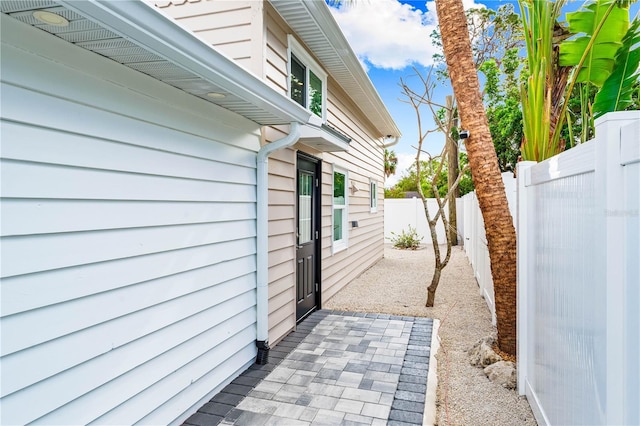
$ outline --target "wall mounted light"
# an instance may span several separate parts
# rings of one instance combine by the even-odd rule
[[[359,190],[356,186],[354,182],[352,182],[350,188],[350,190],[352,195],[359,191]]]
[[[207,96],[213,99],[222,99],[226,97],[226,95],[222,93],[216,92],[210,92],[206,94],[208,95]]]

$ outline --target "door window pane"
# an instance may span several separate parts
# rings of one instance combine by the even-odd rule
[[[299,244],[306,243],[312,241],[312,198],[313,182],[312,175],[305,173],[299,173],[298,204],[298,240]]]

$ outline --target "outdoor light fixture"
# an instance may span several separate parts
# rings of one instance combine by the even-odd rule
[[[359,187],[358,189],[356,185],[354,185],[356,184],[352,182],[351,187],[350,185],[350,190],[352,195],[359,191]]]
[[[33,12],[33,17],[42,23],[54,26],[65,27],[69,25],[69,21],[65,18],[61,16],[51,12],[40,10]]]
[[[206,94],[208,95],[207,96],[214,99],[221,99],[226,97],[226,95],[222,93],[214,92],[210,92]]]

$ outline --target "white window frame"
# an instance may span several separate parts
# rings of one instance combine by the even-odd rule
[[[331,222],[332,230],[331,234],[332,242],[332,252],[335,253],[344,250],[348,247],[348,235],[349,191],[349,178],[347,170],[334,165],[332,172],[332,190],[331,194],[332,206],[332,215]],[[333,201],[335,186],[335,173],[339,173],[345,175],[344,192],[345,201],[343,205],[335,205]],[[334,228],[333,227],[336,210],[342,210],[342,239],[335,241]]]
[[[292,61],[291,57],[292,53],[306,67],[305,85],[306,91],[305,95],[307,104],[306,109],[309,110],[311,101],[308,90],[310,82],[309,75],[309,71],[311,71],[322,81],[322,113],[320,118],[323,123],[326,122],[327,110],[327,75],[302,45],[290,34],[288,36],[288,51],[287,74],[287,84],[288,96],[291,97],[291,65]],[[316,117],[315,113],[313,116]]]
[[[369,183],[370,195],[370,213],[377,213],[378,209],[378,183],[375,179],[370,179]]]

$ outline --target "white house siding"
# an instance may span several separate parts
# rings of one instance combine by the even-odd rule
[[[295,207],[296,151],[301,150],[323,160],[322,215],[322,301],[326,300],[383,256],[383,151],[380,146],[381,140],[373,137],[374,127],[329,76],[328,87],[328,123],[353,139],[348,153],[331,154],[317,152],[300,144],[272,154],[269,159],[269,341],[274,344],[295,328]],[[293,32],[268,2],[254,1],[217,1],[186,2],[180,1],[155,3],[165,12],[230,56],[262,77],[267,84],[286,95],[288,90],[288,46],[287,35]],[[349,249],[334,254],[331,249],[332,168],[334,163],[349,170],[349,180],[360,189],[356,194],[349,194],[349,221],[358,220],[359,228],[349,229]],[[378,213],[369,213],[369,178],[378,181]],[[287,129],[264,128],[263,142],[271,142],[284,136]],[[260,61],[245,61],[238,52],[242,52],[241,44],[252,40],[252,51]],[[228,21],[210,17],[241,13],[243,17]]]
[[[295,313],[295,245],[296,241],[295,230],[295,198],[296,178],[295,149],[285,149],[274,152],[269,159],[269,278],[269,341],[274,344],[295,327],[296,322]],[[267,140],[272,141],[282,137],[286,134],[274,128],[266,128],[266,134]]]
[[[294,149],[281,151],[270,160],[270,187],[269,310],[270,342],[277,342],[295,327],[295,191],[296,149],[315,156],[322,160],[322,236],[321,247],[322,301],[325,301],[383,256],[383,151],[378,140],[372,137],[372,126],[329,76],[328,87],[328,124],[352,138],[348,153],[322,153],[301,144],[294,145]],[[349,170],[349,178],[360,190],[354,194],[349,193],[349,221],[358,220],[359,228],[349,229],[349,249],[333,254],[332,249],[332,173],[334,164]],[[265,76],[267,83],[287,94],[287,36],[291,31],[271,6],[266,5],[266,52]],[[378,213],[370,213],[369,200],[369,186],[370,178],[378,180]],[[266,141],[274,141],[285,134],[273,129],[268,129]]]
[[[265,8],[266,16],[266,29],[265,34],[266,38],[265,61],[265,81],[275,89],[280,90],[285,96],[288,92],[288,82],[289,78],[288,69],[288,45],[287,34],[292,33],[287,25],[269,3]]]
[[[287,54],[287,26],[270,4],[262,1],[224,0],[208,0],[199,2],[170,1],[156,2],[160,10],[203,38],[243,66],[262,77],[266,83],[286,95],[288,89]],[[295,193],[296,159],[295,150],[287,149],[274,152],[269,158],[269,320],[269,341],[273,344],[295,328]],[[267,126],[264,130],[263,139],[265,143],[276,140],[286,135],[285,130]],[[251,50],[251,58],[247,58],[244,52]]]
[[[258,76],[262,77],[263,39],[263,27],[262,23],[263,15],[263,2],[253,0],[205,0],[193,2],[179,1],[155,1],[156,5],[162,12],[171,17],[223,53]]]
[[[347,284],[383,257],[384,244],[383,151],[380,140],[372,137],[371,124],[361,115],[345,93],[333,81],[329,79],[328,94],[328,123],[353,139],[351,140],[348,152],[324,153],[323,161],[322,255],[322,300],[326,301]],[[358,188],[356,192],[348,191],[348,214],[349,228],[348,249],[334,253],[332,249],[332,174],[334,165],[348,170],[348,186]],[[370,213],[370,179],[378,181],[378,207],[376,213]],[[351,228],[351,221],[358,221],[358,228]]]
[[[269,340],[272,344],[279,341],[295,328],[296,323],[295,284],[295,251],[296,237],[295,233],[296,203],[296,146],[295,148],[276,151],[269,159],[269,332]],[[287,63],[288,59],[287,33],[289,29],[271,5],[267,3],[265,7],[265,82],[286,95],[288,83]],[[271,142],[285,136],[287,129],[267,128],[265,132],[265,142]]]
[[[255,357],[255,156],[260,140],[256,124],[21,23],[21,31],[9,30],[3,15],[2,52],[2,90],[1,235],[2,248],[1,351],[1,424],[82,424],[96,421],[105,424],[166,424],[179,421],[249,365]]]

